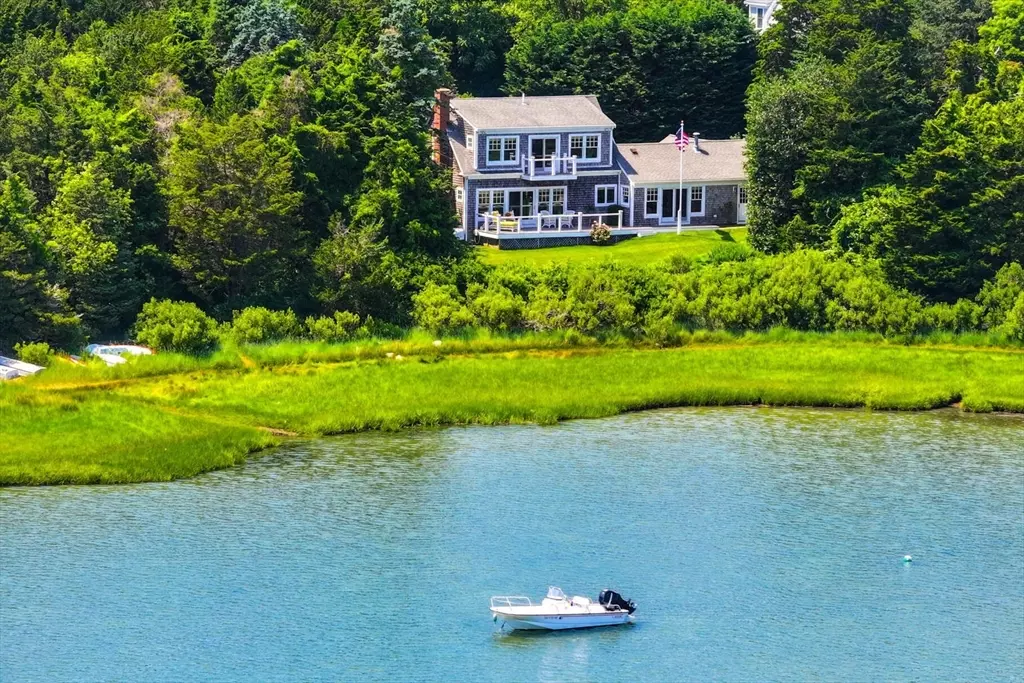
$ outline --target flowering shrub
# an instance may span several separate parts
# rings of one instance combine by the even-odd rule
[[[591,241],[595,244],[601,245],[609,243],[611,240],[611,230],[608,225],[601,223],[596,223],[591,227],[590,234]]]

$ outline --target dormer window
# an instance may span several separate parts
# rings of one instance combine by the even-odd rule
[[[599,159],[600,153],[600,136],[596,134],[591,135],[570,135],[570,155],[582,160],[595,161]]]
[[[490,136],[487,138],[488,146],[488,154],[487,159],[489,164],[515,164],[518,160],[518,152],[519,136]]]
[[[763,30],[764,26],[765,8],[761,7],[750,7],[750,15],[756,29],[759,30]]]

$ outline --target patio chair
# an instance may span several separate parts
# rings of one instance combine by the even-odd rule
[[[539,215],[540,230],[558,230],[558,221],[557,217],[551,216],[548,211],[541,211]]]

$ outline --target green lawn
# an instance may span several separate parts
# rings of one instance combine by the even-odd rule
[[[106,370],[64,373],[0,384],[0,484],[101,483],[167,480],[240,463],[248,452],[271,445],[289,433],[306,436],[364,430],[455,424],[549,423],[568,418],[589,418],[654,407],[752,404],[860,407],[906,410],[935,408],[961,402],[964,410],[1024,412],[1024,353],[1018,349],[922,346],[850,341],[843,335],[820,335],[780,342],[765,334],[729,339],[715,335],[674,350],[615,347],[513,349],[476,353],[468,343],[459,354],[443,355],[431,343],[422,354],[356,358],[351,347],[334,362],[298,358],[297,349],[285,346],[279,352],[296,356],[296,362],[282,363],[267,346],[268,366],[246,348],[245,365],[184,365],[175,372],[171,360],[139,359],[137,371],[153,361],[165,374],[111,377]]]
[[[682,254],[690,258],[695,258],[707,253],[717,246],[727,243],[747,244],[747,229],[742,227],[724,229],[691,231],[678,235],[674,233],[664,233],[631,239],[613,246],[579,246],[521,250],[500,250],[494,247],[479,247],[477,251],[483,261],[488,264],[521,263],[533,265],[542,265],[553,262],[576,263],[596,262],[606,259],[612,259],[618,262],[639,265],[659,262],[675,254]]]

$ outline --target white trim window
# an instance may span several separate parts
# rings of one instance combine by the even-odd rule
[[[487,161],[488,165],[513,165],[518,163],[518,158],[519,136],[488,136],[487,141],[488,145],[487,150]]]
[[[570,135],[569,139],[570,155],[581,161],[588,162],[595,162],[600,160],[600,134],[588,134],[586,135]]]
[[[657,218],[659,215],[659,192],[658,188],[653,188],[649,187],[645,189],[645,218]]]
[[[617,185],[597,185],[595,188],[595,206],[600,207],[610,206],[616,204],[616,197]]]
[[[743,204],[748,204],[748,188],[744,185],[740,185],[738,189],[738,203]]]
[[[501,189],[495,190],[481,189],[477,191],[477,214],[487,214],[496,212],[501,215],[505,210],[505,190]]]
[[[625,207],[629,207],[631,198],[630,186],[624,185],[620,186],[619,193],[620,201],[621,205]]]
[[[692,186],[690,189],[689,201],[690,199],[690,215],[703,216],[705,212],[705,186]]]
[[[765,8],[761,7],[750,7],[750,16],[756,30],[763,30],[765,27]]]
[[[537,209],[538,213],[546,213],[552,215],[560,215],[565,213],[565,203],[566,187],[553,187],[551,188],[542,188],[538,189]]]
[[[466,146],[467,150],[471,151],[475,151],[475,136],[472,134],[467,134],[465,140],[466,138]]]
[[[464,202],[464,189],[460,187],[461,188],[455,188],[455,202],[460,204]]]

